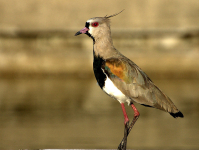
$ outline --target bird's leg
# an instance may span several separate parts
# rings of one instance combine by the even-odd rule
[[[140,115],[140,114],[137,109],[133,103],[131,103],[131,106],[134,111],[134,117],[129,127],[128,128],[127,132],[126,133],[126,138],[125,135],[119,146],[118,145],[118,149],[122,149],[122,148],[124,145],[125,141],[127,138],[127,137],[129,134],[135,123],[138,119]],[[125,127],[126,129],[126,126]]]
[[[124,136],[123,140],[118,147],[119,150],[126,150],[127,140],[129,125],[129,120],[126,112],[125,107],[123,103],[121,103],[122,109],[124,116],[124,126],[125,124],[124,132]]]
[[[138,119],[140,115],[140,114],[137,109],[133,103],[131,103],[131,106],[134,111],[134,117],[128,129],[128,132],[127,137],[133,127],[135,123]]]
[[[125,125],[129,123],[129,119],[126,112],[124,104],[125,103],[121,103],[122,109],[124,116],[124,123]]]

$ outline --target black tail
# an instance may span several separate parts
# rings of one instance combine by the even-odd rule
[[[176,113],[171,113],[169,114],[175,118],[179,117],[183,118],[184,116],[180,111]]]

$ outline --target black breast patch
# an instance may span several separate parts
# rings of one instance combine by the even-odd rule
[[[106,77],[106,76],[102,70],[102,68],[101,70],[103,63],[104,65],[105,60],[99,56],[96,56],[94,53],[94,57],[93,68],[96,79],[100,87],[103,88],[105,83]]]

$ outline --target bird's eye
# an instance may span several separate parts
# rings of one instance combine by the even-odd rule
[[[96,27],[100,24],[97,22],[96,22],[92,23],[93,28],[94,27]]]

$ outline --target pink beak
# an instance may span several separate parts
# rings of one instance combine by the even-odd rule
[[[84,27],[84,28],[76,33],[75,36],[77,36],[77,35],[86,33],[89,29],[86,27]]]

